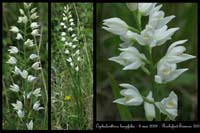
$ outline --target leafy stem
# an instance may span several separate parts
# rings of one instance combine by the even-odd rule
[[[151,74],[151,82],[153,95],[155,100],[157,101],[158,99],[158,92],[156,83],[154,81],[155,70],[154,65],[152,54],[152,48],[151,47],[147,47],[146,51],[147,50],[148,51],[147,54],[149,55],[147,55],[149,59],[150,62],[149,66]],[[159,121],[161,120],[160,115],[160,110],[157,108],[155,108],[156,116],[156,120]]]
[[[142,30],[142,26],[141,21],[142,15],[137,11],[138,12],[133,12],[134,18],[135,18],[137,27],[139,30],[140,32]]]

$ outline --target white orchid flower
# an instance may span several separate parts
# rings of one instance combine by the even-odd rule
[[[147,16],[150,15],[150,14],[154,9],[156,5],[156,3],[138,3],[138,10],[143,16]]]
[[[17,35],[16,39],[18,40],[22,40],[23,38],[23,36],[19,33],[17,33]]]
[[[74,37],[72,41],[74,42],[78,42],[78,41],[77,37]]]
[[[44,107],[40,107],[40,101],[36,101],[33,106],[33,110],[37,111],[40,110],[44,109]]]
[[[32,36],[42,36],[39,34],[39,30],[38,29],[34,29],[31,33]]]
[[[69,18],[69,22],[73,22],[74,21],[72,17],[70,20]]]
[[[33,13],[30,17],[33,21],[34,20],[38,18],[39,16],[38,17],[37,13]]]
[[[69,42],[68,45],[70,47],[72,47],[72,42]]]
[[[18,100],[17,100],[15,105],[15,103],[11,103],[11,104],[14,108],[14,110],[22,110],[23,106],[22,102]]]
[[[10,31],[16,33],[20,32],[19,31],[19,28],[15,26],[11,26],[11,27]]]
[[[74,22],[70,22],[70,26],[74,26],[75,25]]]
[[[78,56],[77,59],[77,61],[81,62],[79,61],[81,61],[81,57]]]
[[[19,118],[23,118],[24,116],[24,111],[20,110],[18,110],[17,113],[19,117]]]
[[[28,82],[33,82],[37,77],[30,75],[29,74],[27,78]]]
[[[31,90],[27,95],[27,99],[31,99],[29,98],[31,97],[33,92]],[[25,98],[25,95],[24,96]]]
[[[41,70],[42,69],[41,64],[39,61],[37,62],[35,62],[32,66],[33,69],[36,70]]]
[[[121,98],[120,98],[113,101],[115,103],[116,103],[129,106],[137,106],[142,104],[143,103],[143,99],[139,92],[137,88],[132,85],[128,84],[120,84],[121,87],[125,88],[127,88],[122,90],[121,89],[120,94],[125,97]]]
[[[173,15],[166,17],[164,17],[165,13],[162,11],[156,11],[154,12],[151,14],[150,14],[149,18],[148,25],[151,25],[153,29],[159,29],[166,25],[168,23],[174,18],[176,17]]]
[[[66,40],[66,38],[65,37],[61,37],[61,41],[65,42]]]
[[[23,78],[26,79],[28,75],[28,72],[25,70],[21,71],[21,69],[19,69],[16,65],[14,71],[12,71],[15,75],[19,75]]]
[[[40,25],[39,26],[38,22],[32,22],[31,24],[31,28],[34,29],[38,28]]]
[[[79,70],[79,67],[77,66],[76,65],[75,69],[78,73]]]
[[[182,62],[190,59],[195,58],[195,56],[187,54],[186,54],[183,52],[187,49],[183,46],[176,46],[184,43],[188,40],[179,40],[181,41],[177,41],[171,44],[168,49],[166,55],[162,58],[165,60],[170,63],[174,64]]]
[[[120,64],[124,66],[123,70],[135,70],[139,68],[141,66],[145,64],[144,61],[145,59],[146,61],[146,59],[145,55],[140,53],[135,47],[130,47],[126,48],[121,48],[120,50],[122,51],[119,56],[115,57],[108,58],[110,59],[108,60],[113,61]]]
[[[33,40],[29,39],[28,39],[24,42],[24,46],[25,45],[29,47],[32,47],[36,45],[36,44],[33,43]]]
[[[25,70],[21,71],[23,72],[20,72],[21,77],[25,79],[27,78],[28,74],[29,73]]]
[[[40,91],[41,93],[41,88],[37,88],[31,93],[37,97],[41,96]]]
[[[70,66],[73,67],[74,67],[74,63],[72,62],[70,62]]]
[[[145,45],[149,45],[151,47],[159,46],[163,44],[167,41],[171,39],[171,36],[180,28],[173,28],[167,29],[167,26],[166,25],[161,28],[157,30],[153,29],[154,28],[150,25],[146,25],[146,28],[140,33],[142,34],[138,34],[131,31],[128,31],[126,34],[127,38],[131,39],[135,39],[139,44],[144,46]]]
[[[145,115],[148,121],[152,121],[155,117],[155,109],[154,105],[146,102],[144,102],[144,105]],[[151,101],[154,101],[154,98],[152,96],[152,92],[150,91],[146,98]]]
[[[66,32],[61,32],[61,36],[66,36]]]
[[[13,46],[8,46],[11,48],[7,50],[10,52],[8,53],[13,54],[17,54],[19,51],[17,47]]]
[[[65,54],[69,54],[70,52],[67,48],[64,52]]]
[[[165,114],[166,115],[167,115],[170,120],[175,120],[175,119],[177,115],[178,102],[178,98],[176,94],[172,91],[167,98],[165,98],[160,102],[156,102],[156,106],[160,109],[161,113]]]
[[[127,48],[131,46],[132,45],[131,38],[127,38],[129,37],[125,34],[126,35],[121,35],[120,38],[120,40],[124,41],[123,42],[119,44],[121,48]]]
[[[37,7],[33,8],[32,8],[30,12],[33,13],[37,10]]]
[[[80,54],[80,50],[76,50],[75,55],[79,55]]]
[[[72,45],[72,47],[74,50],[77,46],[78,45]]]
[[[6,63],[14,65],[17,63],[17,59],[14,57],[9,55],[9,59]]]
[[[26,123],[27,129],[29,130],[33,130],[33,121],[32,120],[28,123]]]
[[[130,11],[134,11],[138,9],[138,3],[126,3],[127,6]]]
[[[188,70],[188,68],[181,69],[177,69],[176,70],[177,66],[178,65],[169,63],[168,62],[164,60],[160,60],[157,66],[157,75],[155,75],[155,82],[159,83],[160,84],[169,82],[174,80],[178,77],[184,72]]]
[[[66,24],[63,22],[61,22],[60,25],[63,26]]]
[[[12,71],[15,75],[19,75],[21,72],[21,71],[16,65],[14,71]]]
[[[12,85],[11,84],[9,89],[14,92],[19,92],[19,88],[20,89],[18,85],[14,83]]]
[[[25,15],[23,16],[18,17],[18,21],[16,22],[21,23],[22,23],[26,24],[28,21],[27,15],[26,17]]]
[[[69,32],[73,31],[73,29],[74,28],[70,27],[68,29]]]
[[[66,59],[69,63],[72,62],[72,58],[70,57],[67,59]]]
[[[31,7],[32,3],[24,3],[24,7],[25,9],[29,9]]]
[[[76,38],[76,33],[75,35],[74,33],[70,36],[74,38],[75,36]]]
[[[29,57],[29,59],[33,60],[39,57],[37,54],[31,54]]]
[[[24,10],[20,8],[19,11],[21,15],[25,15]]]
[[[102,28],[116,35],[121,35],[125,34],[128,30],[128,26],[129,27],[124,21],[119,18],[111,18],[103,20],[103,26]]]

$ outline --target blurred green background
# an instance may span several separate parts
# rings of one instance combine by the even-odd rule
[[[96,57],[97,67],[97,72],[96,76],[97,80],[97,95],[96,108],[97,112],[96,115],[97,121],[119,121],[120,119],[118,111],[115,104],[111,103],[114,99],[111,87],[109,81],[108,76],[108,72],[112,74],[117,83],[128,83],[132,84],[137,87],[142,94],[147,95],[150,85],[150,78],[139,69],[135,71],[122,71],[122,66],[114,62],[108,61],[108,58],[119,55],[119,44],[122,42],[119,38],[119,36],[114,35],[102,29],[102,20],[107,19],[113,17],[118,17],[125,21],[130,26],[136,27],[135,21],[132,13],[127,8],[125,3],[97,3],[96,22],[97,29],[96,34],[97,38],[96,43],[97,53]],[[153,57],[155,61],[157,61],[164,56],[166,51],[170,44],[174,42],[179,40],[188,39],[188,42],[183,45],[187,48],[186,53],[191,54],[197,56],[197,3],[162,3],[163,7],[160,9],[165,12],[165,16],[174,15],[177,17],[167,24],[169,28],[176,27],[180,27],[180,30],[177,31],[173,37],[162,46],[153,48]],[[197,58],[178,64],[178,68],[189,68],[189,70],[176,79],[176,80],[165,85],[160,85],[160,94],[159,94],[162,98],[168,96],[169,92],[173,90],[177,93],[178,97],[178,116],[175,120],[182,121],[193,121],[197,120]],[[145,121],[144,106],[133,106],[129,108],[132,114],[134,121]],[[147,22],[149,17],[145,17],[142,19],[143,27]]]

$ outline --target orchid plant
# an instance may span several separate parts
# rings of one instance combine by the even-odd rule
[[[102,28],[114,34],[119,36],[122,42],[119,49],[121,52],[119,56],[109,58],[109,60],[117,63],[123,66],[123,70],[136,70],[140,68],[151,78],[151,82],[152,86],[147,96],[143,96],[136,87],[130,84],[126,83],[120,84],[120,87],[125,88],[120,91],[120,93],[123,97],[115,100],[112,102],[119,104],[127,106],[138,106],[144,104],[145,115],[147,120],[150,121],[154,120],[159,121],[161,120],[161,113],[166,116],[166,120],[175,120],[178,115],[178,98],[177,94],[172,90],[168,96],[160,101],[158,101],[162,98],[158,96],[158,90],[159,92],[158,84],[165,84],[173,81],[179,77],[182,73],[188,70],[188,68],[177,69],[177,64],[184,61],[195,58],[195,56],[188,54],[184,53],[187,49],[182,45],[188,41],[186,40],[182,40],[176,41],[170,45],[164,57],[163,57],[156,63],[153,59],[152,54],[152,50],[154,47],[158,47],[165,44],[169,40],[171,40],[175,32],[180,29],[178,27],[172,28],[168,28],[167,24],[176,17],[173,15],[169,16],[165,16],[165,12],[161,10],[162,5],[158,5],[157,3],[127,3],[127,8],[134,14],[137,24],[136,28],[129,26],[126,22],[121,19],[116,17],[103,20],[103,26]],[[142,17],[148,17],[148,22],[143,29],[142,25]],[[141,47],[139,52],[138,47]]]
[[[12,35],[17,39],[12,41],[18,43],[15,45],[9,46],[8,52],[10,53],[9,58],[6,63],[10,64],[10,81],[8,81],[11,85],[6,87],[10,89],[8,93],[12,93],[13,96],[10,101],[10,105],[12,109],[11,111],[13,115],[12,115],[10,119],[19,119],[16,123],[16,129],[18,130],[25,129],[29,130],[38,129],[38,127],[34,126],[35,122],[42,124],[44,120],[38,119],[37,115],[41,115],[39,116],[45,115],[44,118],[48,117],[47,116],[47,88],[43,70],[44,69],[41,63],[41,56],[40,52],[42,32],[41,26],[38,21],[39,15],[38,17],[37,8],[31,3],[23,3],[23,7],[19,8],[20,15],[16,24],[16,26],[11,26],[10,31]],[[46,94],[42,94],[43,91]],[[13,98],[16,98],[15,101]],[[45,118],[44,121],[45,124]],[[9,90],[4,90],[7,91]]]

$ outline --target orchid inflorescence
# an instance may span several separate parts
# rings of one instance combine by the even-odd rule
[[[39,74],[38,76],[36,75],[40,73],[40,70],[42,70],[38,48],[38,41],[41,36],[40,31],[40,26],[38,22],[37,21],[38,17],[37,12],[36,13],[37,8],[32,7],[32,3],[24,3],[24,9],[19,8],[20,15],[17,22],[20,26],[11,26],[11,27],[10,31],[13,32],[16,37],[18,44],[18,46],[8,46],[11,48],[7,50],[10,52],[9,58],[10,57],[6,63],[7,63],[13,66],[12,77],[18,77],[20,78],[16,81],[11,81],[14,82],[10,85],[9,89],[18,96],[18,98],[15,103],[11,103],[11,104],[16,112],[22,123],[28,130],[32,130],[34,126],[33,125],[34,121],[36,121],[33,114],[34,111],[34,115],[37,111],[45,109],[43,108],[45,107],[41,107],[40,100],[41,93],[41,89],[40,87],[34,88],[38,84],[35,82],[39,81]],[[31,67],[27,66],[29,64],[23,64],[19,62],[25,62],[25,60],[29,63],[33,64],[32,65]],[[33,51],[33,53],[29,55],[27,55],[27,51],[31,51],[29,50]],[[19,57],[20,60],[18,61],[15,56]],[[33,88],[29,88],[28,86],[33,86]],[[24,28],[19,28],[19,27],[23,27]],[[29,58],[26,57],[29,56]],[[25,49],[20,49],[23,48]]]
[[[81,60],[80,51],[80,46],[78,45],[79,43],[76,31],[76,29],[74,21],[72,14],[70,10],[70,8],[67,4],[67,6],[64,6],[64,10],[62,14],[62,21],[60,22],[61,30],[62,28],[61,35],[61,41],[62,41],[65,48],[63,52],[67,57],[67,59],[66,60],[71,67],[72,68],[77,72],[79,71],[80,67],[79,65]]]
[[[158,88],[155,86],[158,84],[165,84],[174,80],[180,76],[184,72],[189,68],[177,69],[177,64],[196,57],[185,53],[186,48],[181,45],[188,41],[186,40],[180,40],[175,42],[170,45],[164,57],[163,57],[155,64],[152,57],[152,48],[165,44],[168,40],[172,39],[172,35],[180,28],[168,28],[167,24],[176,16],[173,15],[165,17],[165,13],[161,9],[162,5],[157,5],[157,3],[127,3],[126,5],[130,11],[132,11],[135,16],[137,24],[137,28],[133,28],[121,19],[116,17],[103,20],[103,26],[102,28],[116,35],[119,35],[122,42],[119,49],[121,52],[119,56],[109,58],[109,60],[118,63],[123,66],[123,70],[136,70],[140,68],[147,74],[151,76],[153,86],[146,97],[142,96],[136,87],[132,85],[126,83],[120,84],[121,87],[126,89],[121,90],[120,94],[125,97],[114,100],[113,102],[116,103],[129,106],[136,106],[141,105],[143,102],[144,104],[145,115],[148,121],[152,121],[153,119],[160,120],[160,112],[168,117],[166,118],[170,120],[175,120],[178,114],[177,112],[178,108],[178,97],[174,91],[170,92],[169,96],[159,101],[158,94],[157,95]],[[141,17],[149,17],[148,22],[142,31],[141,25]],[[140,52],[137,47],[143,48],[144,53]],[[155,72],[157,67],[157,73]]]

